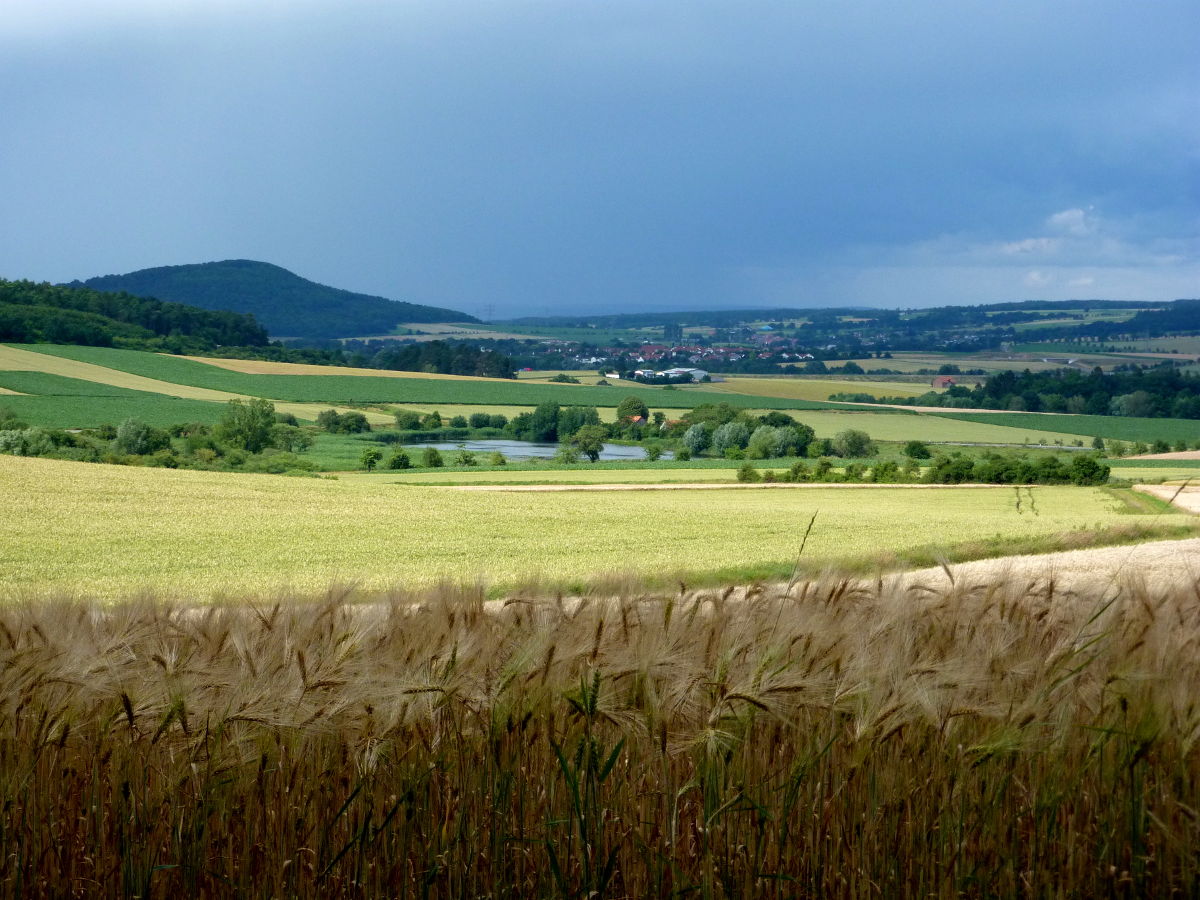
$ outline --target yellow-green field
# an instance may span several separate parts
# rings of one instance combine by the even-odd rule
[[[818,401],[825,401],[833,393],[865,393],[880,397],[916,397],[933,390],[928,383],[915,384],[911,382],[835,380],[795,376],[762,378],[744,377],[728,377],[724,381],[704,386],[710,390],[747,395]]]
[[[622,469],[595,469],[499,470],[481,471],[459,468],[447,468],[432,470],[338,473],[339,481],[359,481],[380,485],[395,483],[418,485],[530,484],[648,484],[736,482],[736,468],[714,468],[659,469],[655,468]]]
[[[1186,515],[1131,516],[1111,490],[1037,486],[1018,508],[1014,491],[983,488],[936,490],[887,489],[731,490],[588,493],[481,493],[374,483],[94,465],[0,456],[0,560],[6,597],[70,593],[111,598],[142,591],[200,599],[237,594],[321,591],[334,582],[352,582],[367,590],[478,578],[496,586],[534,579],[571,584],[626,573],[635,578],[662,580],[678,573],[733,577],[787,572],[811,515],[818,517],[804,554],[807,562],[868,558],[978,542],[981,548],[1050,541],[1059,533],[1149,522],[1159,524],[1195,521]]]

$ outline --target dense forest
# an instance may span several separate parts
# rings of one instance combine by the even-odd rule
[[[250,260],[228,260],[219,262],[151,268],[123,275],[110,275],[88,279],[85,286],[104,291],[121,291],[141,296],[154,297],[212,310],[230,310],[252,314],[265,326],[273,337],[320,339],[387,334],[404,322],[477,322],[476,318],[459,311],[398,301],[346,291],[310,281],[278,266]]]
[[[0,280],[0,340],[21,343],[45,342],[162,350],[174,352],[199,352],[225,346],[261,346],[267,343],[267,333],[251,315],[224,311],[213,311],[121,293],[107,293],[83,287]]]

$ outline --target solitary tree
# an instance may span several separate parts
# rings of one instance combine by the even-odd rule
[[[361,461],[363,465],[368,471],[372,471],[376,466],[382,457],[382,450],[377,447],[370,447],[363,450],[361,457]]]
[[[594,463],[598,460],[603,449],[604,441],[607,436],[607,432],[603,425],[584,425],[575,432],[572,438],[572,443],[576,449]]]

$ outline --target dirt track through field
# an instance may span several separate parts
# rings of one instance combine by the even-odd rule
[[[1200,459],[1200,450],[1190,450],[1186,451],[1179,451],[1149,454],[1143,454],[1126,458],[1136,460],[1147,459],[1172,460],[1195,460]]]
[[[1151,495],[1172,503],[1179,508],[1191,513],[1200,514],[1200,484],[1189,484],[1185,486],[1175,485],[1135,485],[1134,490]]]
[[[963,586],[1019,581],[1025,584],[1039,583],[1045,585],[1051,580],[1064,591],[1089,593],[1096,597],[1103,588],[1131,582],[1143,582],[1151,588],[1197,581],[1200,577],[1200,537],[1181,540],[1148,542],[1141,544],[1096,548],[1039,555],[1014,556],[952,564],[948,568],[956,585]],[[908,572],[901,577],[906,584],[944,588],[950,581],[945,569],[938,567]]]

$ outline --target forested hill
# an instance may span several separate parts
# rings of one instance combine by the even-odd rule
[[[407,322],[478,322],[476,318],[459,311],[404,302],[346,291],[312,282],[278,266],[251,260],[229,260],[217,262],[152,268],[121,275],[109,275],[88,279],[85,286],[104,291],[123,291],[141,296],[149,296],[213,310],[228,310],[253,314],[273,336],[319,339],[386,334],[399,324]]]
[[[27,281],[8,281],[0,279],[0,341],[24,343],[46,342],[188,352],[207,351],[230,346],[265,346],[268,340],[267,332],[250,315],[234,312],[209,310],[122,293],[103,292],[80,286],[63,286]]]

